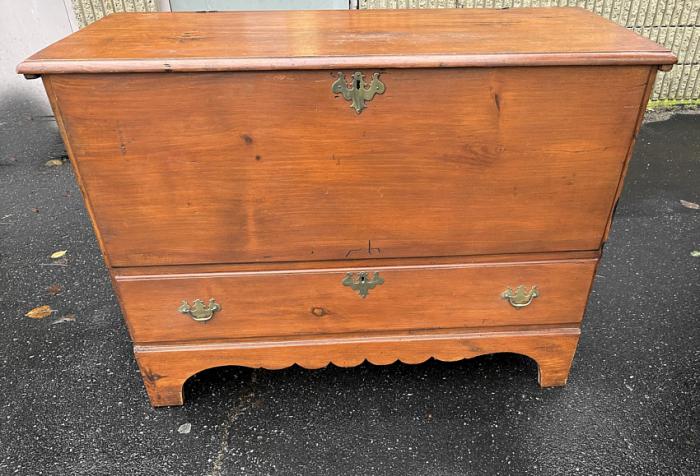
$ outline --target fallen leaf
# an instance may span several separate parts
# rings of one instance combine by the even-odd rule
[[[51,284],[47,289],[48,293],[52,295],[56,295],[60,293],[62,290],[62,286],[58,285],[60,284]]]
[[[44,165],[48,167],[54,167],[61,166],[65,163],[62,160],[58,159],[51,159],[51,160],[46,161]]]
[[[185,434],[189,434],[192,426],[191,423],[184,423],[178,427],[178,433]]]
[[[65,256],[67,252],[67,250],[60,250],[62,251],[57,251],[53,253],[52,253],[50,257],[53,259],[59,259]]]
[[[54,312],[49,305],[44,305],[35,308],[26,313],[25,316],[34,319],[42,319],[51,315]]]
[[[680,200],[681,205],[682,205],[687,208],[692,209],[700,209],[700,204],[683,200]]]
[[[689,254],[693,257],[700,257],[700,250],[694,250]]]
[[[61,323],[68,322],[72,322],[76,321],[76,317],[75,314],[66,314],[65,316],[61,316],[61,317],[51,322],[51,325],[59,324]]]

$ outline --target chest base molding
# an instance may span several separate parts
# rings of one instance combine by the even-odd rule
[[[192,376],[206,369],[230,365],[269,369],[282,369],[296,364],[307,369],[317,369],[332,364],[341,367],[354,367],[366,361],[375,365],[388,365],[399,361],[406,364],[418,364],[433,358],[441,361],[452,362],[492,353],[517,353],[533,359],[538,364],[538,381],[541,387],[565,386],[580,334],[579,327],[561,328],[553,329],[529,329],[492,332],[473,332],[458,330],[441,333],[383,335],[374,337],[345,337],[195,344],[135,345],[134,350],[151,403],[155,407],[183,405],[183,384]]]

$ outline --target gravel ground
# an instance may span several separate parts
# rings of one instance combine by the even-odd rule
[[[587,311],[583,333],[567,388],[542,390],[536,386],[536,364],[524,357],[506,354],[453,363],[428,362],[417,366],[398,364],[385,367],[329,368],[311,371],[295,367],[275,372],[226,367],[203,372],[188,382],[184,407],[154,410],[148,404],[125,327],[70,166],[45,167],[50,158],[62,159],[65,153],[53,120],[36,116],[21,103],[3,103],[0,107],[0,331],[0,474],[42,475],[283,474],[326,475],[571,474],[700,475],[699,438],[699,376],[700,258],[691,257],[691,250],[700,250],[700,211],[681,206],[680,199],[700,203],[700,114],[656,114],[643,127]],[[58,312],[42,320],[24,317],[26,311],[46,303]],[[56,250],[68,250],[66,261],[58,265],[48,257]]]

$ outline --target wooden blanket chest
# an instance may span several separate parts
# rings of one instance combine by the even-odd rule
[[[72,162],[132,338],[145,385],[154,406],[183,404],[182,383],[195,373],[211,367],[237,365],[275,369],[298,364],[307,368],[337,365],[419,363],[431,358],[452,361],[489,353],[522,353],[538,362],[540,386],[565,385],[576,347],[585,306],[633,145],[658,68],[669,68],[676,60],[671,51],[581,9],[467,10],[113,14],[37,53],[17,67],[27,77],[41,76]]]

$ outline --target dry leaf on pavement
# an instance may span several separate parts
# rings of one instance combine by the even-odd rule
[[[691,209],[700,209],[700,204],[683,200],[680,200],[680,203],[685,207]]]
[[[53,253],[52,253],[50,257],[53,259],[58,259],[62,258],[66,255],[67,251],[68,250],[60,250],[62,251],[57,251]]]
[[[65,163],[62,160],[58,159],[51,159],[51,160],[46,161],[44,165],[48,167],[54,167],[61,166]]]
[[[51,315],[54,312],[49,305],[44,305],[35,308],[26,313],[25,316],[34,319],[42,319]]]
[[[58,285],[60,284],[53,283],[55,284],[51,284],[47,289],[48,293],[52,295],[56,295],[60,293],[62,290],[62,286]]]

